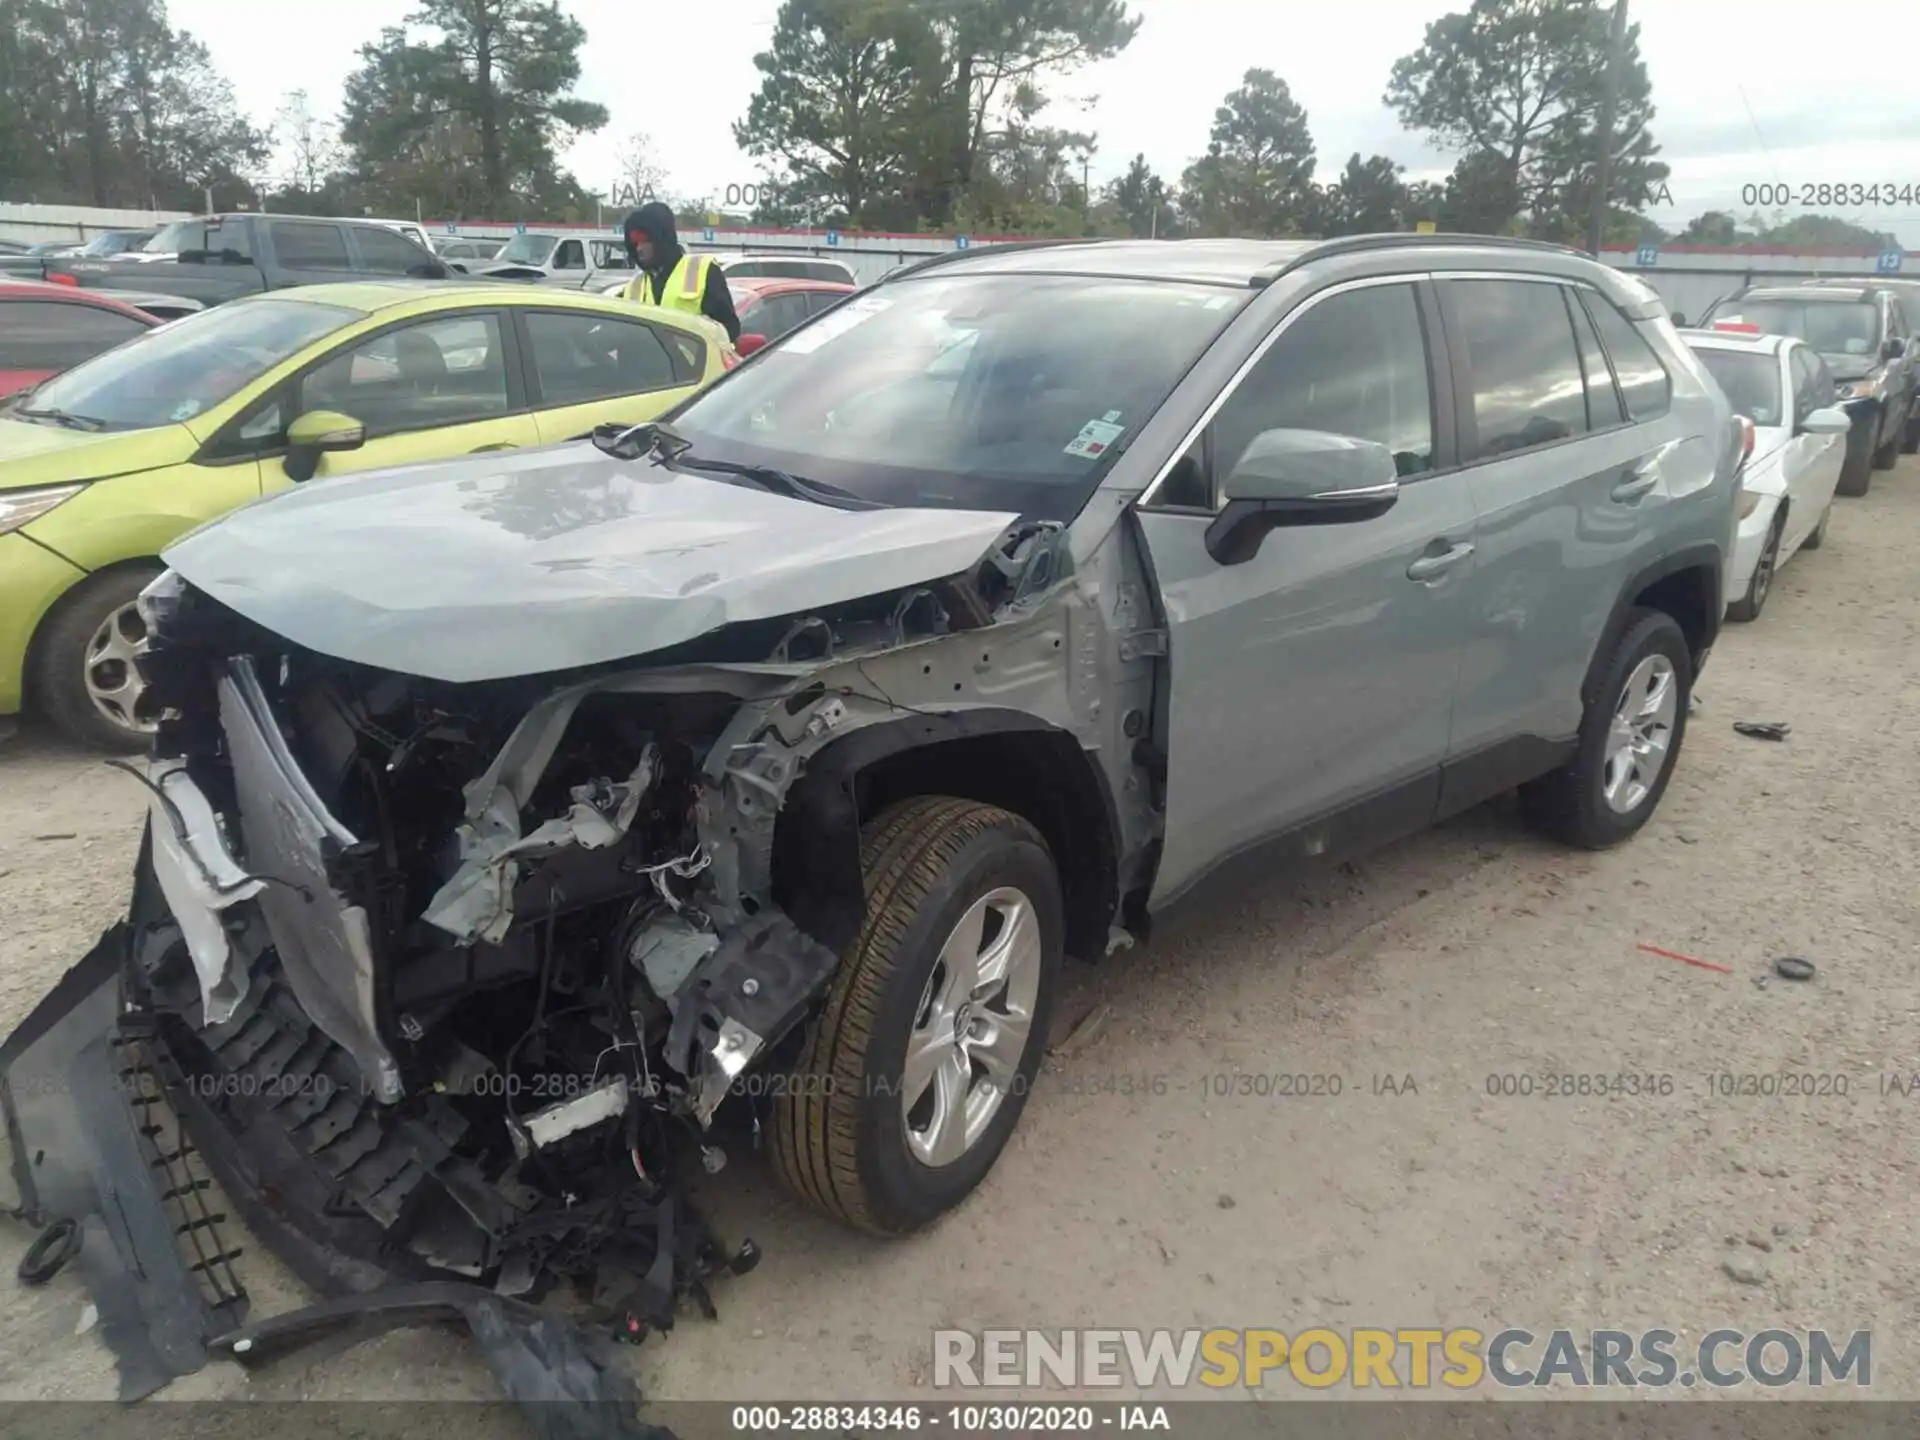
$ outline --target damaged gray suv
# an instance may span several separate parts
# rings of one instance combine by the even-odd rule
[[[91,1262],[103,1277],[166,1274],[146,1205],[201,1203],[172,1171],[143,1191],[134,1144],[75,1146],[75,1133],[121,1125],[113,1090],[32,1082],[112,1055],[174,1159],[189,1153],[305,1280],[336,1296],[457,1280],[516,1302],[579,1279],[614,1325],[670,1325],[675,1301],[752,1257],[720,1250],[684,1205],[684,1167],[759,1142],[798,1196],[870,1233],[907,1233],[961,1201],[993,1167],[1030,1096],[1065,955],[1098,960],[1231,858],[1254,853],[1268,866],[1375,845],[1517,788],[1527,815],[1575,846],[1622,842],[1648,821],[1675,769],[1693,682],[1718,631],[1741,440],[1728,404],[1640,282],[1554,246],[1382,235],[1323,243],[1070,243],[978,249],[914,266],[819,316],[660,421],[550,448],[322,481],[240,511],[178,543],[142,604],[151,640],[142,666],[164,715],[146,777],[153,805],[130,912],[5,1048],[15,1171],[38,1215],[124,1214]]]

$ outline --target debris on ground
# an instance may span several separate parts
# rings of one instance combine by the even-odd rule
[[[1636,948],[1646,953],[1677,961],[1691,966],[1729,975],[1733,973],[1732,968],[1683,953],[1641,942],[1636,942]]]
[[[1773,966],[1775,973],[1784,979],[1795,981],[1807,981],[1812,979],[1816,973],[1814,963],[1802,957],[1792,956],[1783,956],[1776,959]]]
[[[1765,1284],[1769,1276],[1767,1264],[1761,1256],[1738,1253],[1724,1258],[1721,1269],[1729,1278],[1742,1285],[1757,1286]]]
[[[1772,741],[1785,741],[1791,733],[1792,726],[1786,722],[1764,722],[1743,721],[1734,723],[1732,728],[1736,733],[1747,737]]]

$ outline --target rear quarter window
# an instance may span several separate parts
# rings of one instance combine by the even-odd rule
[[[1672,381],[1658,355],[1622,312],[1602,295],[1588,294],[1583,297],[1601,341],[1610,359],[1629,420],[1639,422],[1658,418],[1671,408]]]

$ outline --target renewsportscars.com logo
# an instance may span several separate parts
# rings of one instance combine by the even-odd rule
[[[1474,1328],[1311,1328],[1291,1333],[1273,1329],[1141,1330],[1135,1329],[934,1331],[933,1383],[936,1388],[1128,1387],[1135,1390],[1253,1388],[1288,1382],[1311,1388],[1468,1390],[1489,1383],[1506,1387],[1695,1387],[1871,1385],[1871,1331],[1853,1331],[1842,1340],[1823,1330],[1715,1330],[1690,1343],[1671,1330],[1554,1330],[1541,1335],[1514,1327],[1489,1334]]]

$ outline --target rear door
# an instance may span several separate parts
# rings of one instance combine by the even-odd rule
[[[1582,690],[1589,665],[1628,577],[1659,559],[1673,453],[1684,439],[1670,413],[1671,382],[1656,355],[1619,311],[1597,293],[1550,278],[1514,274],[1449,277],[1439,281],[1456,376],[1461,451],[1479,517],[1470,625],[1456,708],[1452,749],[1464,781],[1476,775],[1487,789],[1504,779],[1474,763],[1528,769],[1531,741],[1561,742],[1576,734],[1583,715]]]
[[[526,379],[535,422],[543,444],[580,438],[604,422],[638,423],[657,417],[692,392],[704,375],[708,360],[705,343],[686,331],[595,311],[523,309],[516,311],[527,365]]]
[[[365,272],[384,277],[432,278],[440,264],[438,257],[421,247],[402,233],[371,225],[346,227],[355,250],[358,267]]]
[[[1399,279],[1341,285],[1311,297],[1283,319],[1264,350],[1235,380],[1200,435],[1135,508],[1165,613],[1171,681],[1165,721],[1168,772],[1166,837],[1153,903],[1171,899],[1220,859],[1276,836],[1296,837],[1295,853],[1311,853],[1422,826],[1432,818],[1449,727],[1472,564],[1473,496],[1459,472],[1439,469],[1447,453],[1444,380],[1429,363],[1438,321],[1429,284]],[[1329,431],[1385,444],[1395,455],[1403,490],[1387,514],[1365,522],[1272,530],[1250,560],[1226,566],[1209,556],[1204,538],[1220,507],[1221,482],[1257,434],[1283,428]]]

